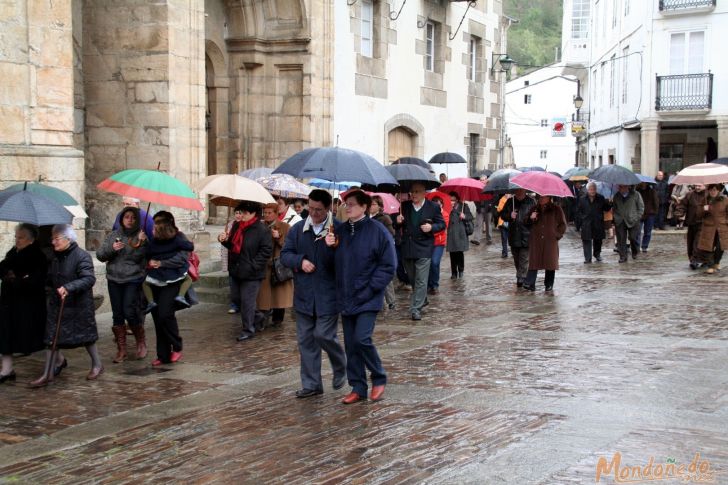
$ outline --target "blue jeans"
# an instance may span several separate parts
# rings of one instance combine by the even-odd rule
[[[428,280],[428,289],[439,289],[440,269],[441,260],[443,256],[445,250],[445,246],[434,246],[434,250],[433,252]]]
[[[504,225],[503,224],[500,228],[501,241],[502,247],[502,255],[507,257],[508,255],[508,228]]]
[[[640,229],[637,239],[639,241],[641,241],[641,247],[644,251],[647,249],[651,240],[652,232],[654,226],[655,220],[655,215],[649,215],[641,222]]]
[[[370,371],[373,386],[386,384],[386,374],[384,370],[377,350],[372,341],[372,335],[374,330],[377,312],[363,312],[355,315],[341,316],[343,325],[345,349],[347,360],[346,366],[348,381],[353,391],[366,398],[368,389],[366,371]]]

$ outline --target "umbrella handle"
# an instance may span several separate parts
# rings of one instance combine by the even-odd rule
[[[149,202],[147,208],[146,212],[145,214],[144,223],[141,227],[140,225],[140,230],[143,231],[145,230],[148,219],[151,202]],[[129,241],[129,245],[134,249],[139,248],[142,244],[142,242],[143,241],[139,240],[135,243],[133,239]]]
[[[57,344],[58,338],[60,331],[62,316],[64,309],[65,301],[65,297],[62,297],[58,315],[54,337],[51,346],[51,353],[49,361],[49,365],[47,370],[46,379],[48,381],[52,380],[54,376],[55,358],[57,354]]]

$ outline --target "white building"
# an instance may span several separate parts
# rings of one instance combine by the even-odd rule
[[[513,149],[513,156],[516,167],[524,167],[539,166],[551,171],[562,173],[575,165],[574,138],[571,133],[573,116],[575,111],[573,102],[577,89],[576,77],[561,75],[562,65],[554,64],[509,81],[506,85],[506,101],[504,123],[507,137]]]
[[[499,81],[504,73],[490,71],[494,53],[503,53],[502,2],[498,0],[471,5],[467,2],[422,0],[409,1],[337,0],[334,7],[336,37],[334,71],[334,134],[340,146],[361,150],[386,163],[405,156],[414,156],[427,160],[437,153],[447,151],[461,154],[469,164],[433,167],[438,171],[448,172],[450,176],[466,176],[484,168],[497,166],[499,152],[500,120]]]
[[[728,40],[728,4],[711,0],[564,0],[564,16],[562,41],[564,73],[577,75],[581,83],[580,93],[585,102],[579,114],[588,124],[587,135],[579,140],[578,147],[580,163],[585,166],[596,167],[604,164],[617,163],[652,176],[660,169],[672,173],[683,167],[704,161],[710,137],[717,143],[717,155],[728,156],[728,94],[716,89],[726,78],[728,66],[720,52]]]

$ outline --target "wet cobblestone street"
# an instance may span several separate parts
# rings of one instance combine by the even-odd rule
[[[324,362],[326,393],[303,401],[292,395],[300,386],[294,322],[289,311],[282,328],[267,330],[250,342],[236,343],[240,322],[221,305],[201,305],[178,314],[185,347],[182,363],[151,369],[152,351],[146,360],[114,364],[110,314],[99,315],[100,348],[107,370],[96,383],[84,380],[89,360],[83,349],[68,352],[69,368],[47,389],[29,390],[27,383],[41,373],[41,355],[16,359],[17,382],[0,384],[0,483],[334,483],[371,484],[387,483],[568,484],[594,483],[597,461],[621,453],[623,466],[645,465],[649,459],[689,464],[697,453],[711,464],[715,483],[728,483],[728,338],[727,271],[709,276],[688,268],[683,235],[656,233],[649,252],[620,265],[610,243],[604,250],[604,263],[584,265],[580,243],[571,228],[561,244],[561,266],[552,295],[544,292],[541,273],[535,294],[516,289],[512,259],[500,258],[500,245],[470,247],[464,280],[449,280],[449,258],[443,258],[441,294],[432,296],[421,321],[412,322],[407,311],[408,291],[398,290],[398,309],[381,313],[374,337],[390,379],[384,401],[343,406],[339,401],[349,388],[331,391],[329,362]],[[153,326],[147,321],[150,350],[154,348]],[[615,483],[612,473],[600,483]]]

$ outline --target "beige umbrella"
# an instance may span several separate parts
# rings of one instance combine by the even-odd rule
[[[712,184],[717,184],[728,183],[728,166],[712,163],[702,163],[686,167],[677,174],[671,182],[678,185],[701,184],[705,185]]]
[[[220,174],[208,176],[191,185],[202,196],[211,195],[213,204],[223,206],[234,207],[238,201],[249,201],[262,204],[275,203],[275,201],[269,192],[259,183],[253,180],[234,174]]]

